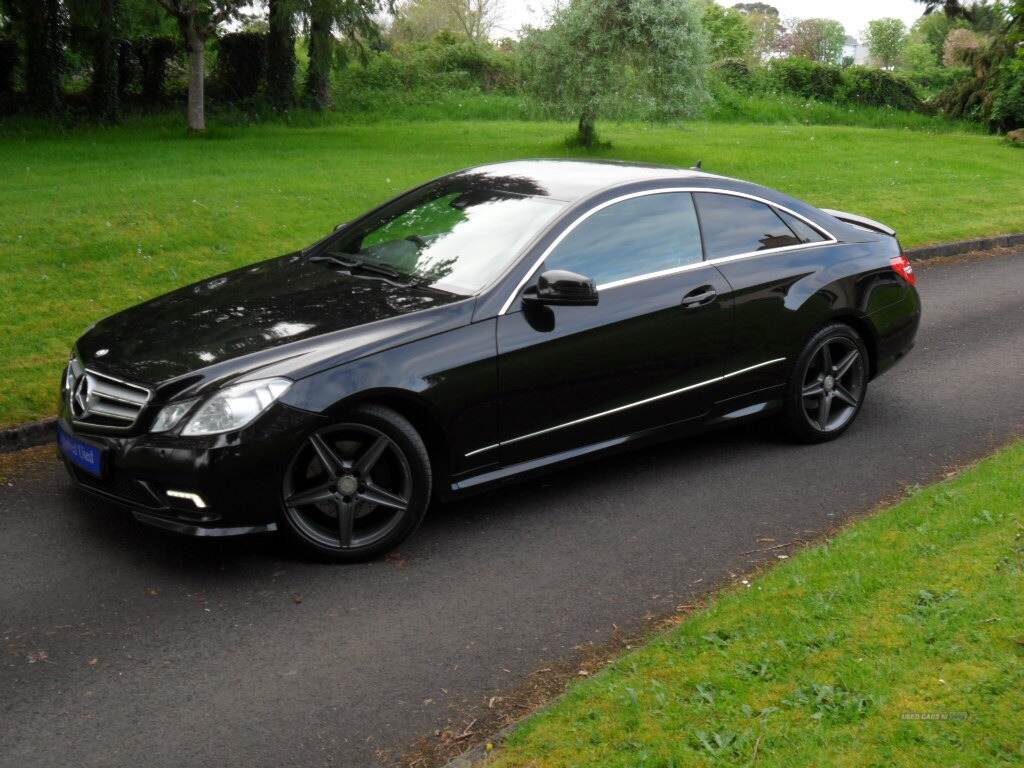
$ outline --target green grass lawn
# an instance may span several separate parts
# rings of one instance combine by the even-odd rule
[[[1024,530],[1024,443],[1019,443],[952,480],[914,494],[901,503],[851,527],[828,544],[805,551],[742,587],[729,591],[677,627],[572,688],[556,705],[527,721],[488,762],[496,768],[569,766],[611,768],[718,766],[794,768],[798,766],[977,767],[1024,765]]]
[[[56,379],[72,342],[93,320],[192,280],[304,246],[346,219],[412,185],[452,169],[500,159],[571,154],[563,144],[569,125],[518,121],[390,122],[367,124],[307,121],[306,128],[279,124],[213,128],[206,139],[185,139],[178,118],[167,116],[112,129],[26,130],[19,123],[0,129],[0,392],[0,427],[53,414]],[[703,159],[706,169],[769,184],[814,203],[875,216],[895,226],[907,245],[1024,230],[1024,192],[1019,179],[1024,156],[993,137],[976,134],[845,127],[696,123],[678,127],[603,124],[604,135],[614,143],[602,156],[684,165]]]

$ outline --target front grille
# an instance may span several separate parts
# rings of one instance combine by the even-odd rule
[[[109,430],[125,430],[133,427],[151,396],[150,389],[83,367],[78,359],[73,359],[68,366],[66,389],[69,410],[74,423]]]

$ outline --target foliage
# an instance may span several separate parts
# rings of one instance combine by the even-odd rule
[[[938,60],[931,46],[924,42],[908,42],[903,51],[900,58],[903,65],[907,70],[919,72],[934,68],[938,66]]]
[[[269,0],[268,9],[267,40],[267,94],[272,107],[278,112],[286,111],[294,106],[296,61],[295,48],[295,25],[294,0]]]
[[[717,60],[712,66],[712,72],[716,79],[733,88],[744,90],[748,90],[753,86],[752,75],[752,70],[746,59],[734,57]]]
[[[397,6],[394,20],[389,31],[391,37],[397,42],[426,42],[435,38],[439,33],[448,32],[478,44],[487,42],[499,19],[500,0],[407,0]]]
[[[910,38],[913,42],[923,43],[929,46],[933,54],[934,59],[933,64],[937,64],[942,61],[945,40],[949,32],[954,27],[954,21],[942,13],[931,13],[920,17],[913,25],[911,29]]]
[[[660,115],[687,116],[697,113],[707,99],[704,80],[707,59],[706,40],[697,5],[691,0],[575,0],[554,12],[550,29],[533,31],[524,42],[524,75],[529,93],[560,112],[579,116],[578,139],[583,146],[592,146],[596,141],[594,125],[603,102],[610,98],[623,101],[639,98],[648,102],[652,112]]]
[[[903,76],[914,85],[922,98],[931,99],[941,92],[951,88],[964,80],[973,78],[973,72],[968,68],[961,67],[949,68],[938,66],[930,66],[925,68],[903,72]]]
[[[998,77],[991,108],[990,121],[999,130],[1010,131],[1016,129],[1024,128],[1024,54],[1022,54],[1004,66]]]
[[[476,89],[487,91],[514,92],[517,82],[513,59],[488,45],[475,45],[464,39],[440,37],[432,42],[398,46],[388,53],[370,55],[364,63],[352,65],[338,75],[338,87],[345,90],[346,103],[354,97],[353,91],[370,91],[373,99],[394,98],[395,92],[411,90],[431,90],[437,92],[455,89]]]
[[[754,44],[754,31],[744,14],[732,8],[726,8],[712,1],[706,7],[702,17],[702,24],[707,34],[709,55],[712,61],[730,58],[745,58],[749,56]]]
[[[839,22],[829,19],[813,18],[798,21],[795,26],[786,33],[783,47],[790,55],[804,58],[823,63],[836,63],[840,59],[846,36],[844,27]]]
[[[166,36],[153,36],[136,41],[133,45],[138,55],[142,72],[142,86],[141,95],[143,103],[151,106],[164,103],[167,97],[166,88],[169,61],[175,54],[177,50],[177,44],[173,38]]]
[[[898,75],[870,67],[854,66],[843,70],[843,96],[844,100],[854,103],[880,107],[887,107],[910,111],[920,109],[922,105],[911,83]]]
[[[742,2],[732,5],[734,9],[748,15],[753,15],[772,16],[778,19],[780,15],[778,9],[768,3],[760,2]]]
[[[91,101],[91,113],[98,119],[112,122],[117,120],[120,106],[119,99],[120,94],[117,57],[119,44],[117,37],[120,30],[120,0],[99,0],[99,17],[93,42]]]
[[[18,46],[15,40],[0,37],[0,116],[13,110],[14,105],[15,87],[14,77],[18,61]]]
[[[965,28],[957,28],[950,31],[943,44],[943,64],[948,67],[953,67],[971,63],[971,56],[976,53],[982,48],[983,40],[977,33]]]
[[[838,65],[822,63],[804,58],[795,57],[774,60],[769,66],[770,78],[779,90],[802,97],[822,101],[840,101],[844,93],[843,71]]]
[[[870,21],[867,30],[867,41],[871,58],[873,62],[883,67],[894,67],[899,60],[907,38],[907,31],[903,22],[897,18],[884,18]]]
[[[255,96],[259,88],[265,67],[267,48],[266,35],[251,31],[224,34],[217,40],[217,65],[215,75],[221,90],[222,98],[229,101],[249,99]]]

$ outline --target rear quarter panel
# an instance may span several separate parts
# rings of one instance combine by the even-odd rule
[[[787,381],[802,347],[816,331],[833,321],[845,320],[860,330],[874,359],[878,359],[880,342],[884,345],[896,318],[915,313],[916,292],[891,269],[889,260],[900,252],[896,239],[886,237],[865,242],[827,244],[820,247],[753,257],[720,264],[719,269],[732,288],[734,300],[733,370],[743,369],[766,359],[787,358],[784,365],[766,368],[727,383],[722,394],[723,399],[740,396],[748,392],[780,386]]]

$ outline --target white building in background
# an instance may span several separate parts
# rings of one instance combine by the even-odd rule
[[[852,60],[852,63],[856,65],[863,65],[867,63],[868,59],[868,49],[867,45],[851,36],[847,36],[842,51],[841,57],[842,61]]]

